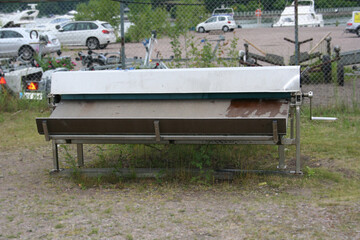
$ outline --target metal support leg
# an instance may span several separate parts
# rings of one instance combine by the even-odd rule
[[[52,142],[53,158],[53,163],[54,167],[53,171],[56,172],[60,171],[59,164],[58,149],[57,143],[53,140]]]
[[[160,132],[159,121],[154,121],[154,126],[155,130],[156,140],[158,143],[161,139]]]
[[[293,139],[294,137],[294,107],[291,107],[290,110],[290,138]]]
[[[278,143],[279,139],[278,130],[277,122],[278,121],[274,120],[272,126],[273,124],[273,139],[274,143]]]
[[[283,145],[278,145],[279,161],[279,163],[278,168],[281,169],[286,169],[285,160],[285,146]]]
[[[296,144],[296,174],[300,174],[301,173],[301,169],[300,148],[300,106],[296,106],[296,140],[295,138]]]
[[[81,144],[77,144],[77,155],[78,167],[83,167],[84,165],[83,147],[83,144],[79,143]]]

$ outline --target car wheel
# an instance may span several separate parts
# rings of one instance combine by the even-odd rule
[[[229,27],[227,26],[223,26],[222,30],[225,32],[228,32],[229,31]]]
[[[360,29],[359,27],[356,31],[357,36],[360,37]]]
[[[29,46],[24,46],[22,47],[21,47],[18,53],[18,56],[22,59],[26,61],[31,60],[33,57],[34,52],[33,49]]]
[[[206,30],[202,27],[199,27],[198,32],[200,33],[204,33],[205,31]]]
[[[105,45],[100,45],[99,47],[100,49],[104,49],[109,45],[107,44],[103,44]]]
[[[87,49],[94,50],[99,48],[99,42],[97,38],[89,38],[87,41],[86,46],[89,48]]]

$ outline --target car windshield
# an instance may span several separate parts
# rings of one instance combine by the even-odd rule
[[[67,24],[68,24],[68,22],[64,22],[59,25],[62,27]]]
[[[216,22],[217,18],[215,17],[211,17],[213,18],[210,18],[204,22],[207,23]]]
[[[112,29],[114,28],[110,25],[112,24],[107,23],[103,23],[102,26],[108,29]]]

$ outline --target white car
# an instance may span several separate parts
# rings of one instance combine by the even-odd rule
[[[56,26],[57,30],[52,33],[60,40],[62,45],[70,45],[87,46],[91,50],[98,49],[98,48],[102,49],[106,48],[108,44],[116,42],[116,38],[113,27],[109,23],[100,21],[73,21],[75,22],[70,22],[59,25]]]
[[[345,32],[350,33],[358,34],[357,35],[359,38],[360,36],[360,11],[354,11],[352,14],[352,18],[347,22],[347,26],[346,27]]]
[[[38,32],[23,28],[2,28],[0,31],[0,57],[20,57],[24,60],[31,60],[35,53],[39,53],[41,50],[41,54],[45,54],[60,51],[61,47],[60,43],[56,37],[48,33],[44,34],[39,34]],[[40,39],[46,39],[46,45],[40,44]]]
[[[200,23],[196,26],[196,31],[200,33],[209,32],[207,31],[216,30],[223,30],[224,32],[233,31],[237,26],[235,21],[233,17],[228,15],[217,15],[219,16],[214,16],[208,19],[204,22]]]

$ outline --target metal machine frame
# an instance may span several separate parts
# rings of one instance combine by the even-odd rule
[[[278,169],[286,170],[285,159],[285,145],[296,145],[296,164],[295,171],[289,171],[290,173],[301,174],[300,139],[300,109],[303,98],[308,96],[293,88],[289,95],[291,99],[288,99],[289,105],[290,137],[288,138],[282,133],[278,132],[278,122],[272,119],[272,134],[250,134],[246,135],[228,134],[174,134],[162,133],[160,130],[160,120],[153,120],[153,133],[139,134],[90,134],[83,134],[79,133],[67,134],[66,133],[60,134],[53,133],[50,127],[51,121],[57,117],[49,118],[38,118],[37,121],[39,133],[45,135],[46,141],[52,141],[54,171],[60,172],[58,148],[58,144],[77,144],[77,162],[79,167],[84,167],[84,158],[83,145],[86,144],[244,144],[249,145],[253,144],[258,145],[278,145],[279,161]],[[54,84],[62,94],[66,95],[66,91],[74,91],[73,89],[65,90],[58,85]],[[53,99],[51,104],[58,104]],[[66,119],[70,119],[68,116]]]

